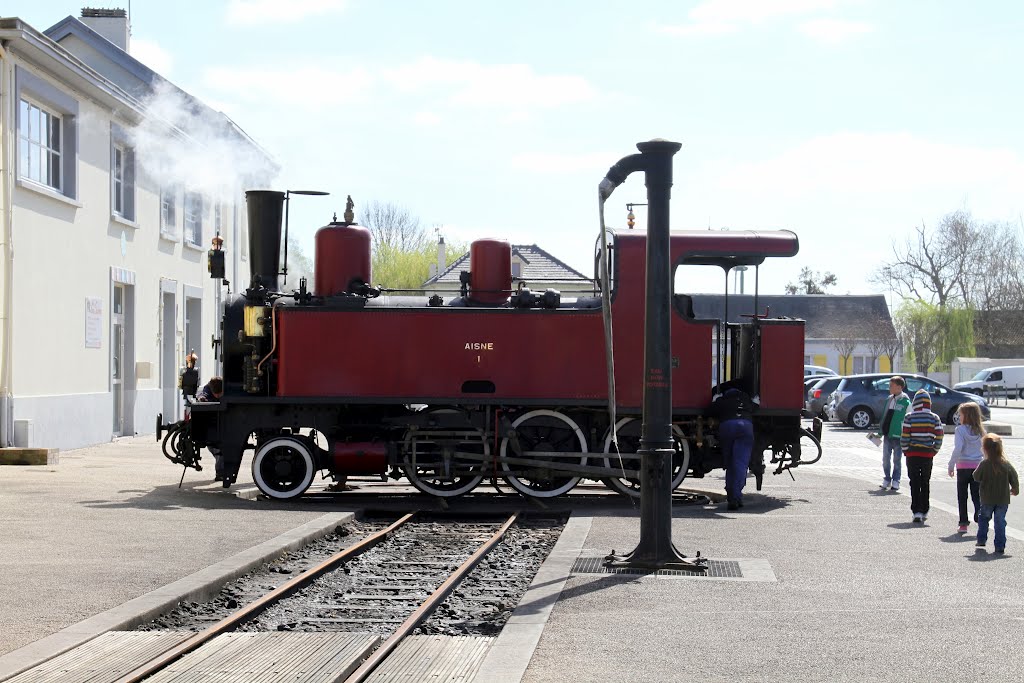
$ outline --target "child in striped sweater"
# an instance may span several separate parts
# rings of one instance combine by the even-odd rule
[[[930,483],[933,459],[941,446],[944,434],[942,421],[931,409],[931,398],[927,391],[920,389],[915,394],[912,404],[912,409],[904,418],[901,440],[902,449],[905,456],[910,481],[911,495],[911,506],[914,523],[923,524],[929,511]]]
[[[951,478],[955,475],[957,480],[957,492],[959,511],[959,532],[968,532],[969,525],[967,501],[969,492],[973,502],[974,519],[977,523],[980,504],[979,493],[979,484],[973,479],[973,473],[982,460],[982,439],[986,433],[982,420],[982,416],[978,403],[968,402],[959,406],[960,425],[955,429],[954,448],[948,464],[948,473]]]

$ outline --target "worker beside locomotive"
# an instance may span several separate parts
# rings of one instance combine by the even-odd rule
[[[192,405],[189,423],[174,425],[176,461],[195,466],[202,446],[221,449],[226,487],[237,474],[245,450],[253,450],[253,479],[264,494],[280,500],[302,495],[319,471],[334,479],[362,475],[403,476],[427,495],[450,497],[466,494],[486,478],[501,477],[523,495],[545,498],[567,493],[583,478],[599,480],[625,495],[639,495],[638,448],[642,392],[642,342],[633,331],[643,327],[646,234],[638,231],[611,231],[610,311],[603,308],[597,283],[594,296],[563,300],[557,291],[534,292],[512,286],[510,245],[503,240],[479,239],[470,246],[470,270],[462,274],[460,291],[444,295],[397,296],[371,284],[369,231],[355,223],[351,202],[343,219],[317,231],[313,290],[303,279],[298,289],[285,294],[278,287],[283,192],[247,191],[251,277],[249,289],[225,305],[223,324],[224,393],[218,402]],[[707,413],[714,375],[740,378],[758,394],[753,471],[760,485],[765,449],[782,470],[800,463],[801,440],[817,444],[800,425],[803,393],[797,367],[803,363],[803,321],[755,316],[740,324],[695,318],[689,296],[675,294],[671,326],[673,423],[676,446],[672,485],[677,487],[687,475],[700,476],[724,464]],[[671,258],[674,265],[758,266],[767,257],[793,256],[799,245],[791,232],[728,232],[690,231],[671,235]],[[614,319],[613,358],[607,357],[602,337],[603,314]],[[616,402],[609,413],[609,381],[599,369],[613,361]]]

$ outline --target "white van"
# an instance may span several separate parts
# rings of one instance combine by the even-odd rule
[[[984,369],[979,372],[969,381],[962,382],[954,385],[953,389],[980,395],[1006,395],[1013,398],[1024,398],[1024,366],[1004,366]]]

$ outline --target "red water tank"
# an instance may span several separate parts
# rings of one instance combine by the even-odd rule
[[[511,246],[507,241],[495,239],[480,239],[472,242],[470,252],[470,289],[469,298],[476,303],[491,305],[499,305],[505,302],[511,294]]]
[[[348,292],[354,279],[368,284],[371,282],[371,238],[369,230],[359,225],[343,223],[332,223],[317,231],[315,238],[315,275],[314,294],[318,296],[330,296]]]

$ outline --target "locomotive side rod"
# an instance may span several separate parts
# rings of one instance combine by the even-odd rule
[[[333,555],[315,566],[307,570],[220,621],[166,651],[118,679],[118,683],[138,683],[203,645],[222,633],[229,631],[240,623],[261,611],[274,602],[297,590],[344,561],[355,557],[384,540],[396,530],[414,517],[416,513],[410,513],[403,516],[386,528]]]

